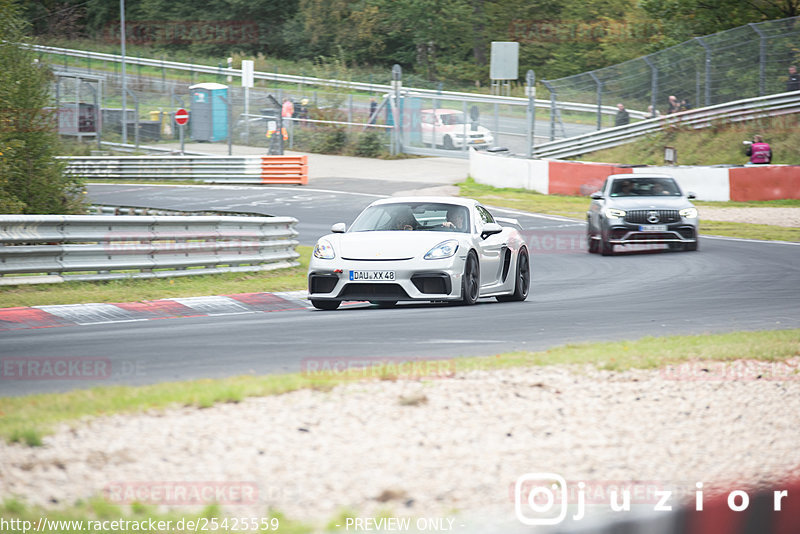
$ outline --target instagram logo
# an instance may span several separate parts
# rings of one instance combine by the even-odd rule
[[[554,525],[560,523],[566,518],[568,501],[566,480],[558,474],[552,473],[528,473],[518,478],[515,484],[514,492],[515,514],[519,521],[526,525]],[[556,501],[560,502],[557,509],[553,509]]]

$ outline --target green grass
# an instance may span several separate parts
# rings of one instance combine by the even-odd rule
[[[545,195],[534,191],[516,188],[498,188],[477,183],[470,177],[465,181],[457,184],[460,189],[460,195],[478,200],[484,203],[500,207],[506,207],[531,212],[563,216],[583,220],[589,205],[589,198],[560,195]]]
[[[471,177],[458,184],[461,196],[476,199],[486,204],[538,213],[563,216],[584,221],[590,202],[589,198],[558,195],[546,195],[530,190],[510,188],[497,188],[477,183]],[[782,227],[770,225],[702,220],[702,206],[725,207],[800,207],[800,199],[781,200],[754,202],[696,202],[700,209],[700,231],[706,234],[730,237],[766,240],[800,241],[800,228]]]
[[[245,293],[301,290],[307,287],[307,269],[312,247],[298,246],[300,266],[270,271],[247,273],[228,273],[156,279],[144,279],[114,280],[98,282],[67,282],[55,284],[0,286],[0,308],[22,306],[108,302],[130,302],[168,298]]]
[[[52,432],[57,423],[77,423],[81,418],[164,409],[173,406],[207,407],[219,403],[236,403],[248,397],[282,394],[304,388],[328,390],[338,384],[351,382],[354,377],[329,373],[313,374],[308,372],[279,375],[253,376],[249,375],[218,379],[208,379],[141,386],[115,386],[81,389],[59,394],[43,394],[18,397],[0,397],[0,436],[7,441],[20,441],[34,447],[37,443],[26,443],[24,436],[42,437]],[[460,372],[561,364],[590,365],[606,370],[650,369],[692,360],[731,361],[741,359],[777,361],[800,356],[800,329],[690,336],[648,337],[635,341],[571,344],[539,352],[517,352],[433,362],[430,368],[433,372],[454,369]],[[371,375],[383,380],[393,380],[399,376],[377,372]]]
[[[662,165],[665,145],[677,148],[678,164],[685,165],[743,164],[748,161],[742,141],[751,140],[754,134],[761,134],[771,146],[773,153],[772,162],[778,164],[800,164],[800,153],[797,149],[800,144],[800,113],[786,116],[739,123],[727,123],[721,120],[710,127],[698,130],[677,128],[657,133],[627,144],[596,152],[581,155],[580,160],[600,162],[615,163]]]
[[[709,235],[762,240],[771,240],[800,242],[800,228],[794,227],[784,227],[771,225],[718,221],[702,220],[702,209],[700,212],[700,232]]]

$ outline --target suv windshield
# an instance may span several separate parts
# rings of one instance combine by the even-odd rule
[[[616,197],[643,196],[681,196],[681,191],[674,179],[670,178],[627,178],[623,179],[615,179],[611,186],[610,197]]]
[[[370,207],[360,214],[351,227],[350,232],[405,230],[422,231],[443,231],[467,233],[469,229],[469,213],[466,207],[452,204],[432,203],[397,203],[395,204],[381,204]]]

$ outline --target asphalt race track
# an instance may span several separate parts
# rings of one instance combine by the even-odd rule
[[[518,214],[532,253],[533,280],[530,298],[524,303],[499,303],[492,299],[482,300],[474,307],[433,304],[401,304],[393,309],[380,309],[367,304],[354,304],[333,312],[302,309],[274,312],[9,331],[0,333],[0,357],[74,357],[109,358],[115,371],[103,384],[132,384],[255,373],[301,372],[306,358],[356,358],[381,357],[426,358],[484,355],[515,350],[538,350],[571,342],[630,339],[651,335],[694,334],[763,329],[800,328],[800,244],[759,242],[709,237],[702,239],[698,253],[642,250],[605,257],[585,253],[585,224],[549,216]],[[311,245],[337,221],[350,222],[362,208],[381,194],[422,187],[419,183],[320,180],[310,187],[204,187],[105,185],[88,186],[92,202],[186,209],[228,209],[298,217],[301,244]],[[0,382],[1,395],[62,391],[96,384],[85,381],[5,381]],[[493,210],[496,215],[510,215],[506,210]]]

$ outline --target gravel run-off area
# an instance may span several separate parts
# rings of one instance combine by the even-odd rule
[[[26,502],[47,507],[67,506],[79,499],[109,492],[109,488],[136,487],[184,481],[205,485],[228,482],[258,488],[254,497],[243,504],[224,503],[224,513],[239,516],[263,516],[270,507],[290,517],[323,524],[347,507],[365,516],[382,512],[414,517],[496,518],[498,522],[514,519],[512,487],[519,476],[533,472],[555,472],[569,481],[582,480],[595,487],[621,481],[641,481],[669,487],[685,487],[701,480],[708,489],[769,487],[800,474],[800,357],[787,364],[751,363],[757,370],[743,375],[715,371],[705,362],[679,370],[598,371],[594,368],[554,366],[471,372],[439,379],[350,382],[327,391],[305,390],[203,409],[184,407],[142,414],[106,416],[63,426],[36,449],[17,444],[0,444],[0,499],[15,495]]]
[[[739,207],[732,208],[712,207],[703,206],[699,208],[700,216],[700,220],[708,220],[772,225],[788,227],[800,227],[800,208],[792,207],[759,207],[755,208]]]

